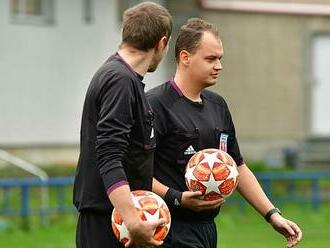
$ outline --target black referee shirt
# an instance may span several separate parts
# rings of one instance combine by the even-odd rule
[[[231,155],[238,165],[244,164],[236,138],[234,125],[227,105],[222,97],[210,91],[206,90],[202,91],[202,103],[193,102],[184,96],[176,85],[174,81],[170,81],[149,91],[147,97],[155,115],[155,132],[157,145],[155,154],[154,169],[154,177],[162,183],[170,187],[180,191],[188,191],[184,177],[186,164],[192,155],[198,151],[207,148],[220,148],[220,146]],[[174,219],[189,221],[212,221],[214,217],[218,214],[219,209],[205,212],[201,212],[197,214],[191,210],[180,207],[175,209],[170,209]]]
[[[111,210],[112,206],[105,191],[127,182],[132,190],[141,189],[151,190],[153,170],[153,153],[155,146],[155,140],[153,136],[153,114],[149,105],[146,100],[142,81],[143,77],[134,72],[119,55],[115,54],[106,61],[93,77],[86,95],[82,118],[81,130],[80,155],[74,185],[74,204],[79,211],[86,209],[93,210]]]

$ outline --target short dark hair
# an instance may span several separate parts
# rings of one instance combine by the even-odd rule
[[[180,29],[177,40],[176,39],[175,50],[175,57],[177,62],[179,62],[179,56],[181,51],[184,50],[189,51],[187,52],[193,53],[197,50],[200,44],[201,39],[204,32],[208,32],[212,33],[215,37],[219,38],[219,34],[217,28],[214,24],[209,23],[199,18],[191,18],[187,20],[187,21]]]
[[[160,5],[152,2],[143,2],[135,6],[126,10],[123,15],[122,32],[122,43],[125,43],[139,50],[147,51],[155,47],[161,38],[165,36],[169,38],[172,32],[172,18],[170,14],[167,9]]]

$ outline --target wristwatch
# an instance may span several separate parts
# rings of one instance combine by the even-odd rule
[[[280,213],[278,214],[282,215],[281,211],[277,208],[274,208],[270,210],[264,215],[265,220],[268,222],[270,222],[270,217],[275,213]]]

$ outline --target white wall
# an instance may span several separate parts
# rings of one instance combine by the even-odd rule
[[[55,6],[55,24],[49,26],[12,24],[10,20],[8,1],[0,1],[0,110],[0,145],[59,144],[67,144],[78,143],[82,108],[86,89],[92,76],[97,69],[108,56],[115,52],[120,41],[119,19],[115,0],[94,0],[94,23],[86,24],[83,19],[83,0],[54,0]],[[146,77],[147,89],[152,85],[165,81],[165,71],[163,66],[154,74]]]

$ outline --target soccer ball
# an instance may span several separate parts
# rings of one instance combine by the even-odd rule
[[[166,224],[156,227],[154,235],[154,239],[159,241],[164,240],[170,229],[171,219],[170,212],[166,204],[162,198],[156,194],[152,192],[143,190],[138,190],[136,191],[132,191],[131,194],[133,202],[140,214],[141,219],[144,221],[151,221],[155,220],[164,219]],[[130,235],[121,217],[115,208],[112,213],[111,222],[112,220],[112,228],[114,233],[118,240],[124,244],[130,239]]]
[[[188,188],[192,191],[199,191],[203,192],[203,200],[213,200],[221,198],[219,197],[227,198],[232,194],[236,187],[238,183],[238,177],[239,177],[236,163],[231,156],[227,153],[221,150],[215,149],[205,149],[198,152],[191,157],[186,167],[185,179]]]

